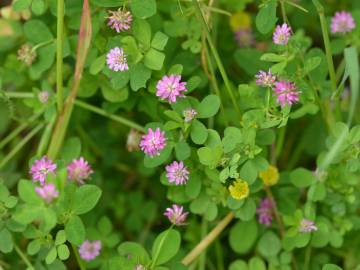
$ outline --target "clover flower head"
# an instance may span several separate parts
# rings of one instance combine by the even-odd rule
[[[20,48],[17,53],[18,55],[18,60],[22,61],[24,63],[28,66],[29,66],[33,63],[37,56],[35,49],[34,51],[31,45],[27,44],[23,44]]]
[[[142,136],[139,146],[144,153],[151,157],[158,155],[160,155],[160,151],[164,149],[166,145],[166,141],[165,132],[161,131],[160,128],[156,128],[155,132],[150,128],[149,127],[148,132],[148,133]]]
[[[186,92],[187,90],[185,86],[186,86],[186,82],[181,82],[181,76],[179,75],[168,75],[170,76],[165,75],[160,81],[159,80],[156,87],[157,89],[156,96],[160,97],[161,100],[166,100],[170,103],[175,103],[177,99],[177,97],[185,97],[185,95],[181,92]]]
[[[256,83],[257,85],[263,87],[273,87],[273,84],[274,86],[276,80],[276,76],[270,72],[272,71],[270,70],[267,72],[260,70],[255,76],[256,80],[257,78]]]
[[[295,103],[299,101],[299,96],[300,92],[297,89],[294,82],[292,82],[283,80],[278,82],[277,83],[276,81],[273,89],[277,98],[277,103],[278,103],[283,107],[287,104],[290,106]]]
[[[300,224],[299,231],[303,233],[308,233],[313,231],[317,231],[318,229],[318,228],[315,224],[315,222],[304,218],[304,219],[301,220]]]
[[[189,122],[193,120],[196,116],[198,114],[197,111],[191,108],[187,109],[186,108],[183,112],[184,120],[185,122]]]
[[[130,12],[120,8],[116,11],[108,10],[110,11],[108,11],[110,15],[107,18],[109,19],[108,24],[109,27],[113,29],[118,33],[122,32],[123,31],[129,30],[131,25],[132,20],[132,16]]]
[[[48,102],[50,94],[49,93],[49,92],[44,90],[44,91],[39,92],[38,95],[38,100],[41,102],[39,103],[46,104]]]
[[[167,216],[170,222],[175,225],[184,225],[188,214],[189,214],[188,212],[184,212],[183,208],[184,207],[176,204],[174,204],[173,203],[172,208],[166,208],[166,210],[164,213],[165,216]]]
[[[92,242],[88,240],[85,240],[81,245],[78,250],[81,258],[86,261],[90,261],[95,259],[100,253],[101,247],[101,241],[97,240]]]
[[[262,199],[259,206],[256,210],[256,212],[258,215],[258,222],[266,226],[270,226],[273,218],[272,213],[273,206],[270,200],[271,199],[265,198],[263,199]]]
[[[55,171],[57,167],[52,161],[45,156],[44,156],[39,160],[35,160],[35,161],[31,167],[29,173],[32,177],[33,181],[35,182],[39,181],[42,186],[45,184],[46,178],[49,173],[55,174]]]
[[[136,264],[134,270],[147,270],[147,268],[142,264]]]
[[[271,186],[277,184],[277,183],[279,179],[279,174],[278,170],[275,166],[269,165],[268,169],[259,173],[259,176],[263,182],[265,186]]]
[[[128,134],[127,138],[126,147],[129,152],[133,152],[139,150],[139,145],[141,137],[141,133],[138,131],[132,128]]]
[[[356,27],[354,19],[351,14],[351,13],[344,11],[339,11],[341,12],[336,12],[331,21],[331,32],[335,34],[336,33],[340,33],[342,34],[350,32]]]
[[[240,200],[245,198],[248,197],[249,193],[249,189],[248,184],[247,182],[239,178],[240,179],[237,179],[228,187],[231,197],[237,200]]]
[[[125,71],[129,69],[127,62],[127,56],[124,52],[123,48],[115,47],[108,52],[107,57],[107,64],[109,68],[110,69],[117,72],[120,71]]]
[[[253,46],[255,43],[255,41],[252,30],[251,28],[241,28],[235,32],[235,38],[240,48]]]
[[[189,178],[189,172],[187,168],[182,161],[178,162],[177,161],[173,161],[172,163],[166,166],[166,176],[168,180],[170,183],[174,183],[177,185],[182,185],[186,184]]]
[[[59,193],[54,184],[50,183],[46,184],[45,184],[41,187],[37,187],[36,186],[35,191],[45,202],[50,203],[56,198],[59,196]]]
[[[288,42],[291,35],[291,28],[285,23],[281,25],[277,25],[275,30],[273,34],[273,42],[278,45],[287,45]]]
[[[88,179],[93,172],[92,168],[91,167],[86,160],[82,157],[81,156],[78,160],[74,159],[67,167],[68,178],[70,181],[74,181],[82,185],[86,179]]]

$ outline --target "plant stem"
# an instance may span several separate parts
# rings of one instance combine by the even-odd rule
[[[267,195],[267,196],[271,202],[272,206],[273,206],[273,210],[276,222],[277,222],[279,228],[279,232],[282,239],[283,238],[285,233],[285,228],[278,210],[276,202],[273,195],[270,187],[266,186],[264,186],[265,191]]]
[[[199,263],[198,270],[205,270],[206,262],[206,248],[202,253],[199,258]],[[201,230],[201,238],[204,238],[207,234],[208,228],[208,224],[207,220],[203,217],[202,219]]]
[[[182,262],[186,267],[190,264],[209,246],[219,235],[227,226],[233,220],[234,216],[232,212],[230,212],[225,216],[209,234],[191,251],[185,257],[182,261]]]
[[[278,159],[282,151],[285,139],[286,129],[287,126],[284,126],[279,129],[279,133],[278,138],[276,144],[276,160]]]
[[[4,92],[7,97],[10,98],[34,98],[34,93],[30,92]]]
[[[117,115],[113,114],[109,114],[104,110],[97,107],[84,102],[79,100],[75,100],[75,105],[82,108],[98,114],[109,118],[110,119],[111,119],[127,126],[143,132],[145,131],[144,127],[143,127],[136,123]]]
[[[71,244],[72,248],[76,258],[78,264],[80,268],[80,270],[86,270],[86,268],[84,264],[79,255],[79,254],[78,250],[74,244]]]
[[[220,99],[220,109],[224,119],[225,125],[228,126],[228,123],[226,115],[223,100],[222,102],[220,90],[216,79],[213,65],[211,57],[210,57],[207,45],[205,43],[205,51],[208,65],[211,77],[210,81],[211,81],[213,88],[216,94]]]
[[[327,25],[324,13],[324,9],[322,5],[320,4],[318,0],[313,0],[313,4],[314,4],[317,10],[320,20],[321,27],[324,43],[326,55],[331,83],[333,92],[335,92],[337,87],[336,80],[335,70],[332,55],[328,30],[328,25]]]
[[[34,267],[26,256],[16,244],[14,244],[14,248],[17,253],[19,256],[23,261],[28,268],[28,270],[35,270],[35,268]]]
[[[57,98],[57,106],[59,114],[62,110],[63,106],[63,50],[64,28],[64,0],[57,0],[57,29],[56,52],[57,50],[56,59],[56,76]]]
[[[284,1],[282,0],[280,0],[280,5],[281,9],[282,17],[284,23],[287,23],[288,20],[287,19],[285,7]]]
[[[213,55],[219,69],[221,75],[224,81],[225,87],[231,99],[233,105],[238,115],[240,121],[241,116],[241,112],[238,104],[235,97],[234,93],[227,75],[219,55],[215,46],[212,40],[207,23],[206,22],[203,14],[201,10],[199,2],[196,0],[192,0],[192,2],[195,8],[195,11],[199,19],[202,26],[205,30],[206,37],[210,47],[210,49]]]
[[[220,240],[218,238],[215,242],[215,249],[217,261],[217,270],[224,270],[224,260],[223,251]]]
[[[7,163],[9,161],[13,158],[16,154],[31,138],[35,136],[37,132],[39,132],[44,125],[42,123],[38,125],[28,134],[9,152],[3,159],[0,163],[0,169],[4,167]]]
[[[41,112],[30,117],[29,120],[24,123],[23,123],[16,128],[6,137],[1,141],[0,142],[0,149],[1,149],[8,143],[24,130],[34,121],[44,112],[42,110]]]
[[[56,118],[55,114],[53,117],[47,125],[40,140],[40,142],[37,151],[37,157],[41,157],[46,151],[46,149],[50,140],[52,130],[55,123]]]

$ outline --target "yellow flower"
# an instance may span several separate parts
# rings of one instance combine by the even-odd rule
[[[230,17],[230,25],[234,33],[240,29],[249,29],[251,25],[251,18],[249,14],[245,12],[237,12]]]
[[[259,176],[262,180],[264,184],[264,185],[269,186],[276,185],[279,179],[279,173],[277,168],[271,165],[269,165],[268,169],[259,173]]]
[[[245,181],[241,179],[236,179],[228,188],[230,194],[234,199],[239,200],[246,198],[249,194],[249,190],[248,183]]]

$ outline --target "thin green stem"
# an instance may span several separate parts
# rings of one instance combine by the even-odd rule
[[[80,257],[77,247],[73,244],[71,244],[72,248],[76,258],[78,265],[80,268],[80,270],[86,270],[86,268],[83,262]]]
[[[224,106],[221,96],[220,90],[216,79],[213,65],[211,57],[210,57],[207,45],[205,45],[205,50],[207,62],[209,69],[211,77],[211,82],[214,90],[216,94],[220,99],[220,109],[222,116],[223,114],[224,121],[226,126],[228,126],[227,116],[226,115]]]
[[[280,0],[280,5],[281,9],[282,17],[284,23],[287,23],[288,20],[287,19],[285,7],[284,1],[282,0]]]
[[[4,92],[7,97],[10,98],[34,98],[34,93],[30,92]]]
[[[117,115],[113,114],[109,114],[104,110],[97,107],[84,102],[79,100],[75,100],[75,105],[82,108],[98,114],[109,118],[110,119],[111,119],[127,126],[143,132],[145,131],[144,127],[143,127],[136,123]]]
[[[46,152],[46,149],[49,143],[51,135],[56,119],[56,115],[53,116],[53,117],[46,126],[41,138],[40,141],[37,151],[37,156],[40,157]]]
[[[238,115],[240,121],[241,116],[241,112],[238,104],[236,100],[235,95],[232,88],[224,67],[221,60],[216,48],[211,37],[208,26],[206,22],[203,14],[201,10],[199,2],[196,0],[192,0],[192,2],[195,8],[195,11],[205,32],[208,43],[209,43],[210,49],[214,57],[216,63],[219,69],[219,71],[223,79],[225,85],[225,89],[226,89],[231,99],[233,105]]]
[[[0,149],[1,149],[8,143],[18,135],[24,130],[34,121],[44,112],[42,110],[41,112],[34,115],[29,118],[29,120],[24,123],[23,123],[16,128],[7,136],[1,141],[0,142]]]
[[[42,123],[38,125],[28,134],[9,152],[3,159],[0,163],[0,169],[4,167],[17,153],[25,144],[29,141],[43,128],[44,124]]]
[[[335,92],[337,88],[335,70],[332,56],[332,52],[331,48],[329,35],[328,30],[328,25],[327,25],[324,13],[324,9],[322,5],[320,4],[318,0],[313,0],[313,4],[314,4],[317,10],[320,20],[321,27],[324,43],[329,72],[329,74],[331,82],[333,92]]]
[[[28,268],[28,270],[35,270],[34,266],[31,263],[27,257],[22,251],[16,244],[14,244],[14,248],[17,253],[19,256],[23,261]]]
[[[36,45],[32,48],[32,51],[35,51],[40,48],[49,44],[50,44],[56,40],[54,39],[50,39],[50,40],[43,42],[40,43]]]
[[[221,243],[219,239],[218,238],[215,242],[215,249],[217,261],[217,270],[225,270],[224,263],[223,249],[221,245]]]
[[[206,262],[206,248],[201,255],[200,254],[199,261],[198,270],[205,270]],[[201,238],[204,238],[207,234],[208,228],[208,224],[207,220],[203,217],[202,219],[201,230]]]
[[[276,144],[276,148],[275,153],[276,159],[277,161],[282,151],[284,145],[286,130],[286,126],[284,126],[279,129],[279,133],[278,138]]]
[[[63,59],[64,27],[64,0],[57,0],[57,36],[56,45],[57,43],[56,50],[57,54],[56,55],[56,77],[57,97],[57,106],[59,114],[62,110],[63,106]]]

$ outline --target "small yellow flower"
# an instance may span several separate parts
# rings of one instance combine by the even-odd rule
[[[271,165],[269,165],[268,169],[259,173],[259,176],[262,180],[264,184],[264,185],[269,186],[276,185],[279,179],[279,173],[277,168]]]
[[[241,179],[236,179],[228,188],[230,194],[234,199],[239,200],[246,198],[249,194],[249,190],[248,183],[245,181]]]
[[[250,13],[242,12],[236,12],[238,13],[234,13],[230,18],[230,25],[234,33],[240,29],[249,29],[251,25],[251,18],[249,14]]]

